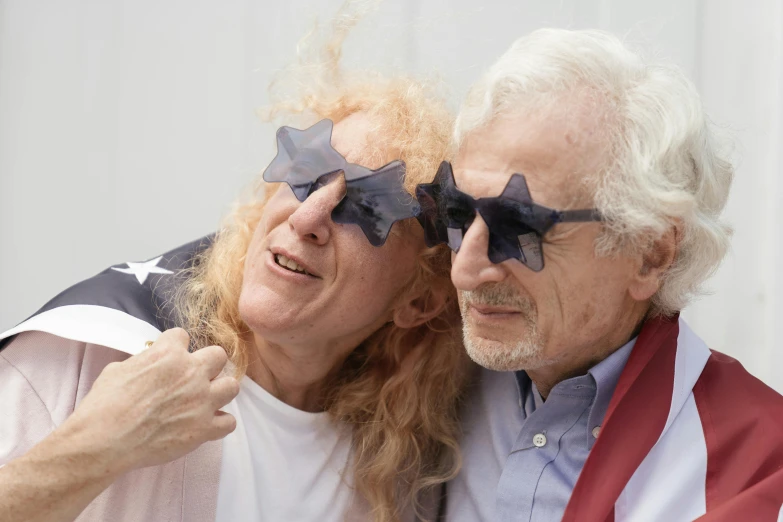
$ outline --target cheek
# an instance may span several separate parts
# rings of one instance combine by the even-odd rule
[[[246,262],[246,268],[248,268],[248,262],[254,258],[258,259],[257,255],[265,248],[266,240],[269,234],[280,226],[285,224],[290,216],[296,208],[298,202],[287,187],[271,187],[275,191],[272,196],[268,199],[264,206],[259,220],[254,231],[248,250],[248,259]]]
[[[279,187],[268,200],[264,207],[261,222],[265,224],[268,230],[272,229],[286,221],[291,214],[295,209],[298,202],[288,187]]]
[[[580,263],[569,265],[556,262],[549,262],[543,271],[537,273],[516,262],[511,271],[522,288],[535,303],[538,326],[540,330],[547,332],[560,329],[571,330],[585,324],[596,312],[594,278],[589,268]]]
[[[245,258],[243,270],[243,290],[248,281],[253,281],[259,269],[259,265],[264,262],[263,255],[267,246],[267,239],[271,228],[268,219],[268,215],[265,211],[257,224],[250,241]]]
[[[262,275],[267,236],[265,223],[262,218],[255,231],[248,248],[244,263],[241,290],[238,304],[240,315],[245,322],[253,326],[253,318],[260,316],[264,311],[259,309],[260,305],[269,302],[262,293],[266,290]]]
[[[351,250],[350,262],[343,267],[342,280],[339,285],[343,290],[344,298],[350,302],[349,308],[360,310],[364,307],[377,313],[391,308],[396,297],[410,279],[416,267],[416,250],[400,249],[388,244],[379,248],[368,245]],[[362,237],[362,242],[366,244],[366,239]]]
[[[387,259],[376,255],[363,255],[357,252],[345,274],[351,279],[346,284],[346,288],[350,288],[350,293],[379,298],[382,301],[388,301],[387,295],[395,291],[400,286],[398,274],[401,270]]]
[[[560,275],[557,279],[559,298],[563,305],[563,322],[574,328],[581,328],[589,325],[602,328],[614,323],[618,314],[622,313],[627,294],[626,276],[627,266],[619,259],[599,258],[571,267],[568,272]]]

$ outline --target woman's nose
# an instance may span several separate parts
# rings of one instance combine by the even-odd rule
[[[346,188],[343,174],[339,173],[324,183],[307,197],[294,211],[288,218],[289,226],[298,236],[308,241],[321,245],[328,242],[333,230],[334,224],[331,218],[332,211],[344,197]]]

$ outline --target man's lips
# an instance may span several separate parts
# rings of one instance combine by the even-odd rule
[[[478,304],[474,304],[469,304],[469,308],[477,312],[482,315],[504,315],[521,314],[520,310],[510,307],[497,306],[493,306]]]
[[[504,307],[470,304],[465,315],[465,319],[475,324],[482,324],[496,326],[506,323],[508,321],[516,321],[525,316],[517,309],[509,307]]]

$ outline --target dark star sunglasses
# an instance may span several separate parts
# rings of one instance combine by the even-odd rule
[[[263,173],[263,179],[268,182],[286,182],[298,200],[303,203],[312,193],[328,184],[340,173],[344,176],[346,191],[341,201],[332,211],[331,218],[335,223],[358,225],[372,245],[379,246],[384,244],[394,222],[415,216],[418,211],[416,200],[404,189],[405,163],[397,159],[376,170],[347,162],[331,145],[333,122],[325,118],[304,131],[285,126],[277,130],[277,155]]]
[[[454,179],[451,164],[443,161],[432,184],[418,184],[416,194],[421,210],[417,217],[425,232],[425,239],[428,246],[446,243],[453,251],[458,252],[464,237],[478,212],[489,228],[488,257],[494,263],[500,263],[510,258],[516,259],[534,271],[543,270],[542,238],[555,224],[570,222],[590,222],[603,220],[597,210],[591,209],[558,211],[537,204],[532,201],[524,176],[520,174],[513,174],[499,197],[475,198],[457,189]]]

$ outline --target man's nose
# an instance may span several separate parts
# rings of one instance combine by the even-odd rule
[[[475,219],[463,237],[461,245],[452,263],[451,276],[454,286],[459,290],[472,291],[484,283],[502,281],[506,276],[505,270],[501,265],[492,263],[488,258],[489,230],[486,224],[478,213]]]
[[[322,186],[310,194],[294,211],[288,218],[289,227],[301,238],[319,245],[327,244],[333,231],[334,224],[331,218],[331,213],[345,195],[346,187],[343,173],[335,175]]]

